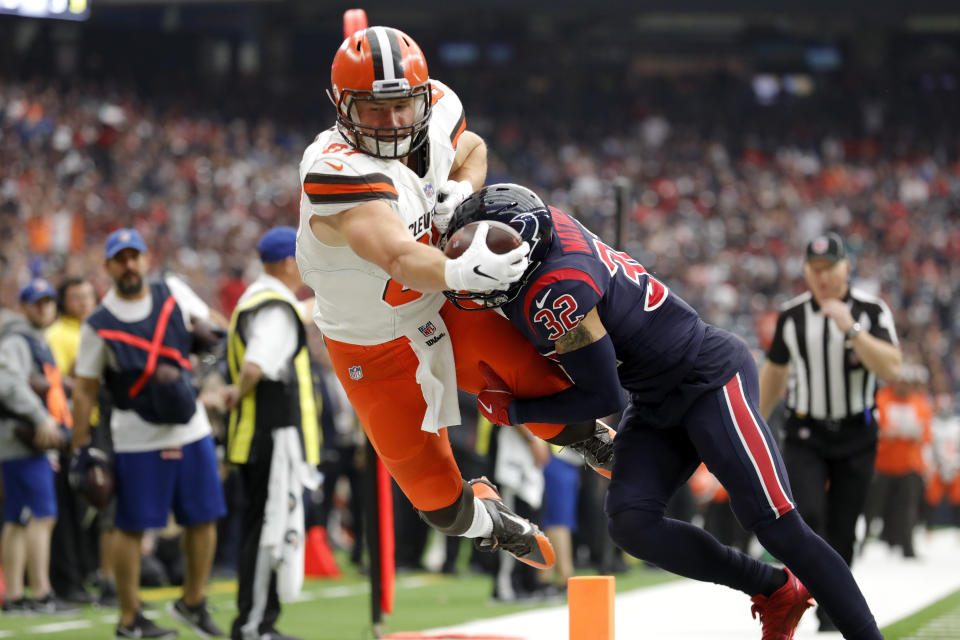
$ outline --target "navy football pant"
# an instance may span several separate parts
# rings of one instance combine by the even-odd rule
[[[881,639],[872,615],[846,564],[825,542],[810,530],[794,509],[786,472],[772,435],[757,409],[758,387],[756,367],[747,349],[742,349],[740,371],[724,386],[701,396],[691,406],[679,427],[663,429],[640,427],[636,407],[628,405],[615,442],[615,465],[606,505],[611,537],[624,551],[674,573],[739,589],[749,595],[768,594],[782,581],[782,573],[723,544],[698,527],[663,517],[668,499],[703,461],[728,491],[735,514],[744,527],[753,531],[766,549],[790,568],[828,612],[846,638]]]

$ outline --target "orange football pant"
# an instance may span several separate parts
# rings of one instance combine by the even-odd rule
[[[431,511],[452,505],[460,495],[463,485],[460,471],[453,457],[446,429],[441,429],[439,436],[422,431],[420,427],[427,406],[415,377],[419,362],[406,337],[370,346],[351,345],[327,338],[326,343],[331,361],[370,441],[392,476],[415,507],[422,511]],[[453,345],[458,387],[475,395],[485,386],[477,364],[483,359],[497,372],[517,397],[536,397],[552,394],[571,386],[571,382],[557,365],[541,355],[506,319],[492,311],[463,311],[447,303],[441,311]],[[528,428],[541,438],[550,438],[561,431],[564,425],[546,424],[527,424]],[[357,381],[349,377],[349,367],[362,366],[363,377]]]

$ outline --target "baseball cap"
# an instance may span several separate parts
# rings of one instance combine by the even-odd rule
[[[107,238],[105,245],[105,258],[108,260],[113,258],[116,254],[125,249],[131,248],[143,253],[147,253],[147,248],[143,239],[139,232],[131,228],[122,228],[114,231]]]
[[[806,248],[806,260],[810,260],[816,258],[822,258],[833,262],[837,262],[844,259],[846,255],[845,247],[843,241],[839,235],[833,232],[830,232],[816,237],[809,242]]]
[[[262,262],[278,262],[296,254],[296,240],[297,230],[289,226],[278,226],[270,229],[262,236],[256,247],[260,253]]]
[[[52,284],[45,279],[37,278],[32,280],[20,290],[19,299],[21,303],[33,303],[45,298],[57,299],[56,291]]]

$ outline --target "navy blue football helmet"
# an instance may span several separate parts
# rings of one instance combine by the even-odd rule
[[[485,220],[501,222],[513,227],[530,246],[529,260],[530,264],[523,276],[506,290],[497,290],[485,292],[445,291],[444,295],[457,307],[466,310],[479,310],[499,307],[515,299],[523,286],[538,268],[549,250],[553,234],[553,222],[549,208],[537,194],[525,187],[516,184],[504,183],[486,186],[465,199],[456,209],[446,232],[440,236],[437,246],[442,250],[457,230],[471,223]],[[462,304],[463,301],[472,301],[472,304]]]

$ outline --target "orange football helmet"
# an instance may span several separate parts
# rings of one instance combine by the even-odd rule
[[[432,106],[431,91],[427,64],[422,52],[414,40],[400,30],[389,27],[377,26],[358,31],[344,41],[335,55],[331,72],[332,93],[330,97],[336,107],[338,131],[357,149],[380,158],[395,159],[403,157],[419,148],[427,140],[427,127]],[[356,105],[360,101],[380,101],[414,98],[414,121],[407,127],[372,127],[358,122]]]

